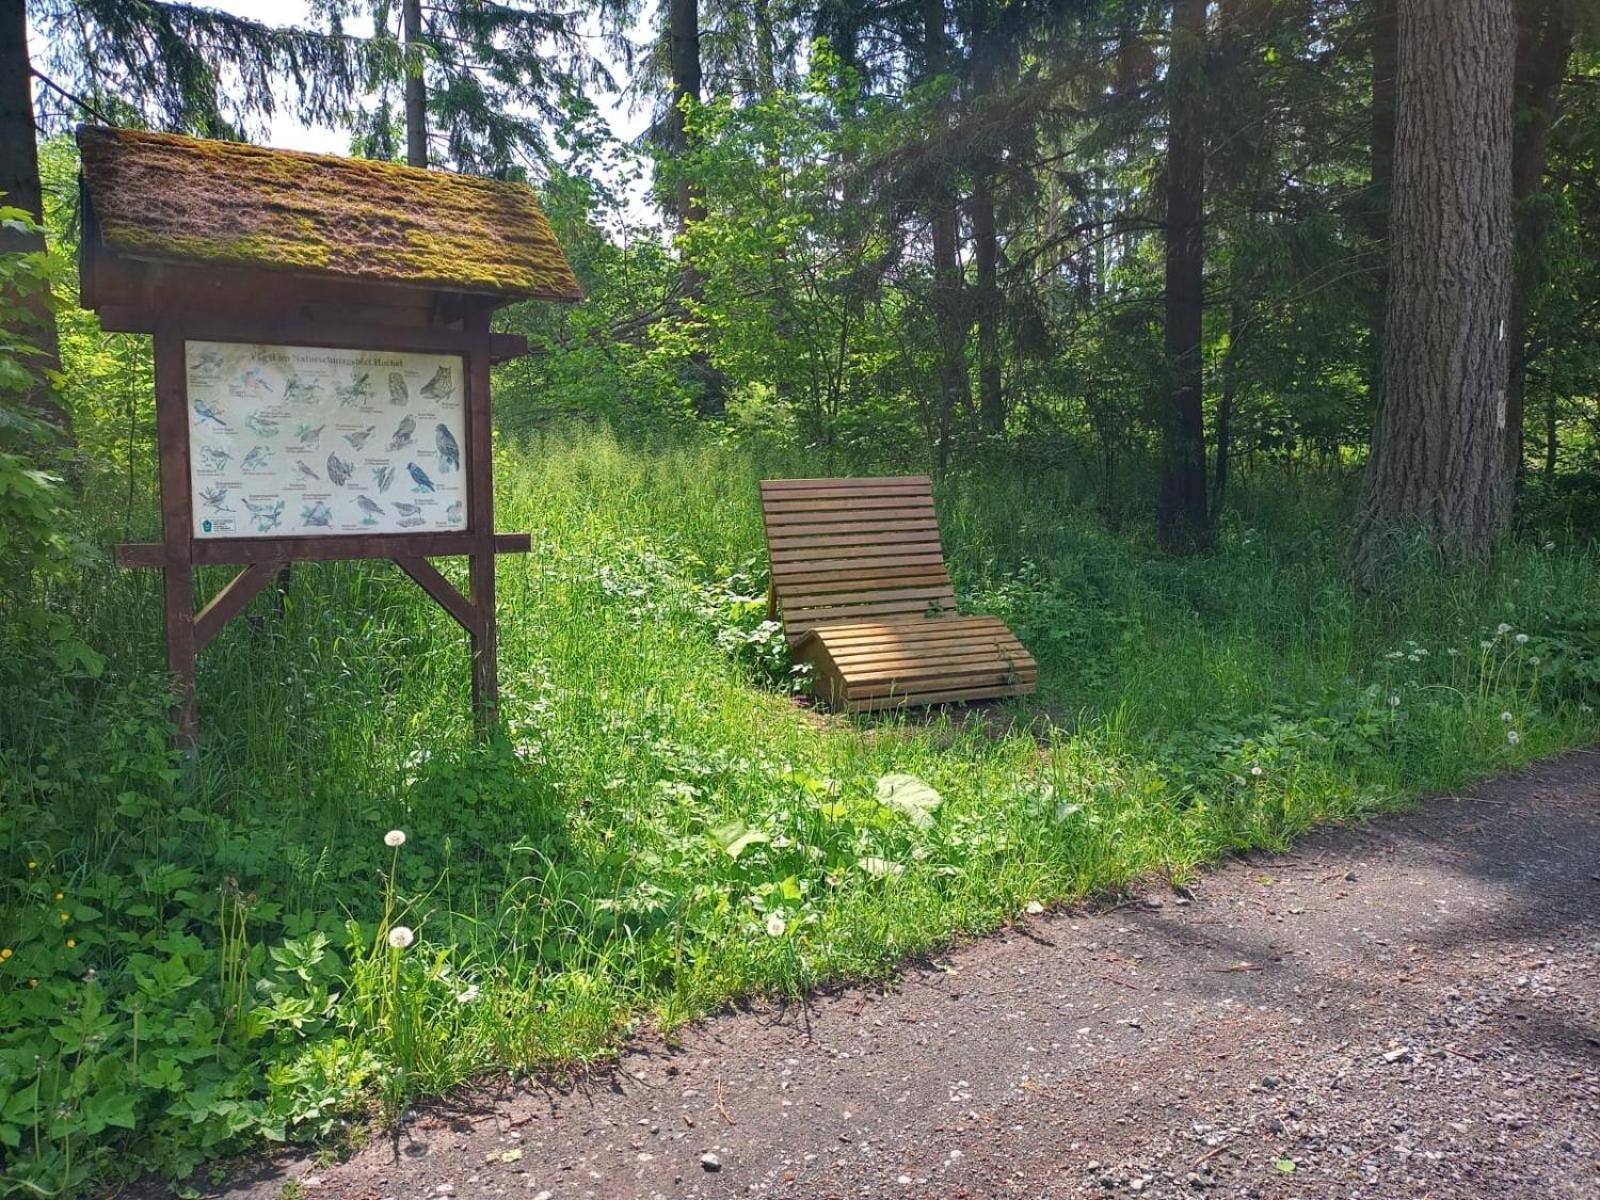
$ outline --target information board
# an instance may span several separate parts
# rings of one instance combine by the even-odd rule
[[[189,340],[185,342],[192,498],[195,538],[276,537],[448,531],[466,527],[464,364],[459,356]]]

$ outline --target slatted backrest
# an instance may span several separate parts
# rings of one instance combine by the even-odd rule
[[[760,484],[764,519],[771,564],[773,590],[791,643],[817,626],[891,617],[954,613],[955,597],[942,552],[929,477],[910,477],[770,480]]]

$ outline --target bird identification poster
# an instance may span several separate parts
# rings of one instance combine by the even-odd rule
[[[195,538],[304,536],[451,531],[466,528],[464,365],[460,356],[200,341],[186,342],[193,519]]]

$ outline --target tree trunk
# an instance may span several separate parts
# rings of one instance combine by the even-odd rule
[[[0,194],[0,205],[20,208],[42,225],[42,188],[39,169],[24,0],[0,0]],[[44,294],[4,298],[18,305],[28,316],[27,329],[19,331],[39,352],[26,358],[31,372],[59,372],[59,342],[55,317]],[[32,387],[22,398],[28,414],[53,425],[70,445],[71,435],[69,415],[50,387]],[[0,253],[42,253],[46,247],[42,233],[27,233],[0,226]]]
[[[1507,327],[1510,357],[1506,409],[1506,458],[1508,475],[1514,482],[1520,478],[1524,462],[1523,432],[1527,366],[1527,326],[1529,297],[1538,280],[1549,215],[1539,201],[1548,154],[1550,135],[1558,113],[1560,90],[1575,36],[1575,8],[1568,0],[1522,0],[1518,7],[1517,53],[1514,80],[1514,123],[1512,153],[1512,205],[1516,229],[1515,258]]]
[[[1203,78],[1206,47],[1206,0],[1173,0],[1171,54],[1168,70],[1169,116],[1165,266],[1165,346],[1171,389],[1161,416],[1161,476],[1157,515],[1158,542],[1166,549],[1184,551],[1202,548],[1210,542],[1204,434],[1202,361],[1204,237],[1204,147]]]
[[[1236,295],[1230,302],[1229,344],[1222,367],[1222,391],[1218,404],[1215,429],[1215,464],[1212,485],[1211,503],[1213,516],[1220,509],[1224,498],[1231,465],[1232,425],[1238,389],[1237,385],[1238,365],[1247,335],[1247,313],[1245,305]]]
[[[685,104],[697,104],[701,96],[702,76],[698,0],[669,0],[669,47],[672,91],[669,121],[670,145],[673,156],[681,161],[689,154],[690,143],[685,116]],[[680,171],[676,184],[677,225],[680,236],[687,233],[704,215],[704,208],[687,175]],[[682,288],[684,296],[697,299],[702,295],[703,282],[697,269],[685,254],[681,270]]]
[[[1381,396],[1382,341],[1388,279],[1387,258],[1387,228],[1394,159],[1397,35],[1396,0],[1373,0],[1371,83],[1372,97],[1370,137],[1371,141],[1370,183],[1364,217],[1368,234],[1376,245],[1377,257],[1370,294],[1370,338],[1372,357],[1368,385],[1369,404],[1375,413]]]
[[[952,443],[954,415],[969,393],[965,359],[966,325],[962,318],[962,277],[959,259],[959,217],[955,189],[946,175],[935,181],[929,200],[933,258],[932,307],[939,347],[939,384],[937,422],[937,464],[940,475],[948,465]],[[930,79],[945,72],[949,66],[949,38],[944,0],[923,0],[925,77]]]
[[[1419,536],[1450,560],[1481,559],[1506,527],[1511,507],[1504,448],[1509,353],[1506,332],[1511,280],[1511,115],[1514,33],[1513,0],[1400,0],[1397,121],[1389,229],[1389,292],[1383,342],[1383,390],[1350,554],[1355,577],[1369,588],[1384,581],[1397,540]]]
[[[969,208],[976,276],[977,359],[980,427],[989,434],[1002,432],[1005,420],[1000,329],[1004,313],[998,278],[999,249],[994,190],[1000,170],[1000,156],[992,151],[979,153],[972,164],[973,186]],[[982,0],[973,6],[970,28],[972,99],[980,106],[989,100],[994,89],[999,49],[990,27],[989,4]]]
[[[970,210],[976,269],[976,316],[980,423],[985,432],[998,433],[1003,430],[1005,419],[1000,338],[1003,307],[998,281],[998,241],[992,175],[996,167],[991,159],[983,158],[974,167],[975,176]]]
[[[402,0],[402,19],[403,37],[408,63],[404,94],[407,147],[407,163],[412,166],[426,168],[429,162],[426,86],[420,63],[411,61],[413,56],[421,53],[422,41],[421,0]]]

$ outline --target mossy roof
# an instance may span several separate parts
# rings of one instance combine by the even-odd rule
[[[387,162],[263,148],[255,145],[87,125],[78,130],[83,177],[103,248],[136,259],[219,265],[514,298],[581,299],[579,284],[531,190],[522,184],[409,167]]]

